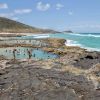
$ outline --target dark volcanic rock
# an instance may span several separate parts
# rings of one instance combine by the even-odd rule
[[[80,58],[75,60],[76,62],[72,64],[76,67],[83,68],[84,69],[88,69],[92,67],[94,65],[98,63],[100,63],[100,53],[96,52],[91,52],[93,53],[89,52],[91,53],[87,52],[89,53],[87,54],[82,57],[80,57]]]
[[[35,64],[35,61],[33,64],[35,65],[28,65],[25,61],[24,63],[20,63],[11,65],[10,67],[6,67],[5,69],[0,70],[1,75],[0,76],[0,100],[81,100],[80,97],[85,95],[90,92],[93,91],[94,87],[94,86],[91,80],[88,80],[85,76],[81,75],[76,75],[72,73],[68,72],[54,71],[56,70],[51,69],[47,69],[41,68],[42,64],[38,65]],[[45,68],[47,67],[44,64]]]
[[[56,89],[43,91],[41,91],[35,96],[35,100],[79,100],[78,96],[74,94],[75,93],[71,90],[67,88],[63,89],[65,88],[60,89],[62,88],[58,89],[60,88]]]
[[[91,92],[92,93],[85,95],[83,98],[82,96],[82,100],[100,100],[100,91],[95,91]]]

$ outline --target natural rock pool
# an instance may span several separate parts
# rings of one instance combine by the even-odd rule
[[[16,49],[15,55],[16,57],[16,59],[25,59],[29,58],[27,50],[28,52],[28,50],[32,51],[32,58],[35,59],[33,58],[40,59],[53,59],[59,57],[57,55],[50,53],[44,51],[40,49],[31,48],[19,47],[11,47],[7,48],[0,48],[0,56],[3,56],[7,58],[8,59],[13,59],[14,58],[13,54],[13,50]]]

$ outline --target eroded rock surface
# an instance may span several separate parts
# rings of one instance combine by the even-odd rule
[[[23,61],[13,62],[14,61],[9,61],[4,64],[5,68],[0,70],[0,100],[99,100],[99,91],[95,89],[94,82],[85,75],[81,73],[78,75],[72,72],[64,71],[62,69],[58,71],[59,70],[56,70],[52,67],[51,68],[47,66],[45,62],[37,61],[32,61],[29,65],[27,62]],[[50,66],[52,66],[52,64],[51,62]],[[90,99],[93,98],[95,99]]]

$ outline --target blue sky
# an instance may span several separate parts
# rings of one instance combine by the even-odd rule
[[[48,28],[58,30],[71,30],[75,32],[100,32],[100,0],[0,0],[0,16],[11,18],[11,19],[19,21],[24,23],[30,25],[37,27],[44,28]]]

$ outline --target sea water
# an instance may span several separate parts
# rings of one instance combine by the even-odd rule
[[[66,39],[66,43],[64,43],[68,46],[78,46],[82,48],[84,48],[91,51],[91,50],[94,51],[100,51],[100,33],[56,33],[54,34],[46,34],[40,35],[42,34],[38,35],[28,36],[21,37],[17,37],[17,39],[29,39],[27,40],[34,39],[32,40],[39,38],[59,38]],[[40,50],[33,49],[32,52],[32,56],[33,54],[32,58],[43,59],[50,59],[57,58],[58,56],[51,53],[44,52],[43,50],[39,49]],[[26,59],[28,58],[27,49],[31,49],[30,48],[26,48],[19,47],[15,48],[18,50],[17,51],[19,50],[19,52],[16,53],[16,58],[19,59]],[[12,52],[13,48],[4,48],[0,48],[0,55],[1,55],[5,56],[10,59],[13,58],[13,54]],[[35,58],[34,56],[35,53]],[[7,51],[5,50],[7,49]]]
[[[62,38],[67,40],[66,45],[71,46],[77,46],[87,49],[87,50],[100,51],[100,33],[59,33],[61,34],[58,33],[56,34],[50,34],[50,37],[55,38]]]
[[[22,38],[20,39],[30,39],[45,38],[60,38],[68,40],[67,41],[65,44],[68,46],[78,46],[82,48],[84,48],[91,51],[91,50],[94,51],[100,51],[100,33],[56,33],[54,34],[46,34],[40,35],[42,34],[36,35],[38,34],[31,36],[20,37]]]
[[[3,56],[4,56],[8,59],[13,59],[14,58],[13,55],[13,50],[16,49],[15,55],[16,57],[16,59],[28,59],[29,57],[28,56],[28,52],[26,51],[32,51],[32,58],[35,59],[33,58],[38,59],[53,59],[59,57],[57,55],[50,53],[48,53],[40,49],[28,48],[23,47],[19,47],[13,48],[14,47],[10,47],[8,48],[0,48],[0,55]]]

